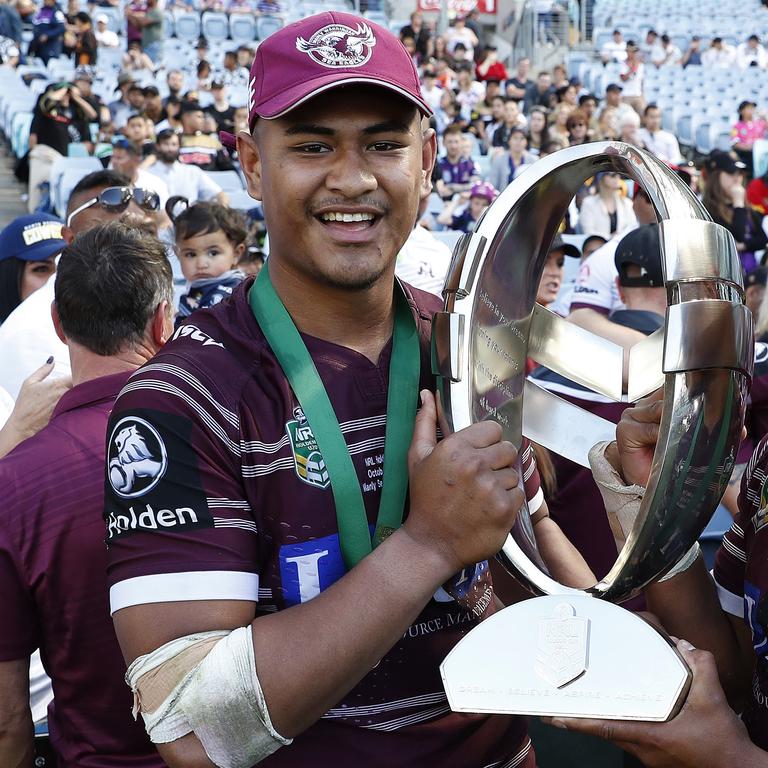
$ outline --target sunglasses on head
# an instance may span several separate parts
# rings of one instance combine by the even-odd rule
[[[67,216],[67,226],[71,226],[72,221],[76,215],[97,204],[110,213],[121,213],[127,210],[132,198],[143,211],[154,212],[159,209],[160,202],[158,194],[153,191],[140,188],[133,188],[121,186],[105,188],[95,197],[82,204]]]

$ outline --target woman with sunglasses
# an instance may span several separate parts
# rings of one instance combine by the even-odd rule
[[[55,257],[67,245],[61,236],[62,222],[49,214],[35,213],[19,217],[6,226],[0,235],[0,323],[1,325],[14,309],[25,299],[44,284],[56,272]]]

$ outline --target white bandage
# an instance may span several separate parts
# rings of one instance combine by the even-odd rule
[[[601,442],[593,446],[589,452],[589,460],[594,478],[603,499],[609,523],[618,549],[622,548],[633,526],[639,511],[645,488],[638,485],[627,485],[605,456],[605,450],[610,442]]]
[[[278,734],[273,727],[256,671],[253,645],[250,626],[231,631],[207,632],[180,638],[162,646],[152,653],[137,658],[126,671],[126,681],[134,694],[134,715],[141,710],[147,732],[154,743],[168,743],[194,731],[209,758],[220,768],[250,768],[291,741]]]

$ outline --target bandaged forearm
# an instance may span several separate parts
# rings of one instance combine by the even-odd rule
[[[197,736],[211,761],[220,768],[250,768],[283,746],[292,743],[273,728],[263,693],[257,677],[253,644],[250,626],[231,631],[207,632],[188,636],[169,642],[151,653],[137,658],[127,670],[126,681],[134,694],[134,717],[141,711],[150,740],[159,744],[171,742],[191,732]]]
[[[627,485],[605,456],[605,451],[610,442],[600,442],[591,448],[588,456],[594,479],[603,499],[609,523],[618,549],[622,548],[632,528],[639,512],[645,490],[641,485]]]

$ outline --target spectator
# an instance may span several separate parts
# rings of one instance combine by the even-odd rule
[[[507,80],[508,76],[507,70],[503,63],[498,59],[498,49],[494,46],[486,46],[483,53],[483,58],[476,68],[478,80],[482,82],[490,80],[496,80],[500,81]]]
[[[457,79],[456,100],[459,106],[461,118],[468,123],[472,119],[472,114],[477,108],[484,97],[485,89],[483,84],[473,79],[472,68],[468,63],[457,67]]]
[[[753,159],[752,152],[755,141],[765,138],[768,127],[768,123],[762,114],[755,119],[756,102],[745,100],[738,105],[738,120],[731,130],[731,136],[732,146],[741,160],[745,165],[749,175],[751,175]]]
[[[547,109],[537,106],[532,108],[529,115],[528,132],[528,150],[534,156],[538,156],[542,147],[546,142],[548,138],[547,123]]]
[[[764,70],[768,64],[768,56],[757,35],[753,34],[749,36],[746,42],[738,45],[736,51],[736,63],[739,68],[744,69],[751,67],[758,67]]]
[[[443,90],[436,81],[436,73],[433,67],[427,65],[423,72],[423,80],[421,88],[422,95],[425,101],[434,112],[439,106]]]
[[[141,47],[154,64],[159,66],[162,53],[163,29],[163,11],[159,8],[157,0],[146,0],[146,11],[133,11],[130,5],[125,13],[131,24],[141,30]]]
[[[632,111],[625,114],[619,121],[619,140],[624,142],[641,148],[645,148],[641,139],[639,130],[641,123],[640,118],[636,112]]]
[[[702,66],[701,38],[697,35],[692,36],[688,49],[683,55],[681,62],[683,68],[690,66]]]
[[[640,52],[644,62],[651,62],[656,51],[660,44],[658,33],[653,29],[649,29],[646,34],[645,41],[640,46]]]
[[[527,138],[525,130],[518,127],[513,127],[508,135],[507,151],[497,155],[493,158],[488,180],[494,188],[501,192],[521,173],[536,160],[535,156],[527,152]]]
[[[277,0],[257,0],[256,11],[257,15],[266,15],[279,17],[283,14],[281,3]]]
[[[662,112],[658,105],[650,104],[644,109],[643,120],[644,127],[639,132],[639,138],[648,150],[665,163],[669,165],[679,165],[683,160],[676,137],[671,133],[662,129]]]
[[[759,266],[747,273],[744,279],[745,295],[745,304],[752,314],[754,321],[757,326],[760,309],[766,294],[766,285],[768,281],[768,267],[763,266]]]
[[[503,152],[507,147],[510,134],[513,129],[518,128],[525,129],[527,125],[527,121],[520,112],[518,102],[510,98],[505,101],[504,110],[504,119],[502,124],[494,131],[493,138],[491,143],[495,153],[499,151]]]
[[[632,202],[621,194],[619,173],[611,172],[599,173],[596,179],[597,193],[586,197],[582,202],[579,217],[579,230],[584,233],[599,235],[607,240],[637,226],[638,222],[634,212]]]
[[[249,0],[229,0],[226,10],[228,14],[253,14],[254,12],[253,3]]]
[[[197,62],[196,71],[196,75],[197,79],[196,88],[199,91],[209,91],[212,80],[212,72],[210,63],[205,59]]]
[[[596,96],[590,93],[585,93],[579,97],[579,109],[586,115],[588,124],[588,134],[592,139],[598,134],[598,122],[596,114],[598,104],[598,100]]]
[[[612,39],[604,43],[599,54],[604,65],[611,63],[623,63],[626,59],[626,43],[623,38],[623,34],[619,29],[615,29],[612,35]]]
[[[173,220],[177,254],[183,275],[187,282],[186,293],[181,297],[176,322],[177,327],[183,325],[194,311],[213,306],[229,296],[245,276],[235,268],[245,249],[246,229],[242,215],[238,212],[214,202],[200,202],[189,207]]]
[[[461,231],[466,233],[473,232],[480,217],[485,210],[499,194],[489,182],[479,182],[473,186],[469,193],[465,193],[456,196],[446,205],[437,218],[438,223],[451,229]]]
[[[162,120],[164,112],[162,100],[159,90],[156,86],[150,85],[143,88],[144,102],[144,106],[143,110],[146,117],[153,126]]]
[[[136,23],[136,19],[147,12],[147,7],[146,0],[131,0],[125,8],[126,24],[126,37],[128,45],[134,41],[141,42],[142,36],[142,31],[140,26]]]
[[[17,48],[21,48],[22,38],[22,23],[20,15],[15,5],[7,0],[0,0],[0,37],[5,38],[13,42]]]
[[[610,106],[605,106],[600,113],[596,137],[600,140],[615,141],[619,136],[619,131],[618,118],[619,112],[617,108]]]
[[[570,84],[565,66],[561,64],[556,64],[552,70],[552,84],[555,89],[556,90]]]
[[[235,108],[230,104],[226,86],[220,81],[214,80],[211,84],[211,91],[214,101],[208,108],[208,113],[214,118],[217,127],[217,131],[225,131],[232,132],[234,125],[234,116]]]
[[[680,64],[682,59],[682,53],[679,48],[672,41],[669,35],[663,34],[661,37],[661,44],[656,50],[652,57],[652,63],[658,68],[666,66],[675,66]]]
[[[131,185],[142,190],[144,195],[155,194],[158,199],[158,206],[162,211],[169,196],[167,186],[161,178],[140,167],[142,159],[140,150],[137,145],[124,138],[120,138],[114,141],[110,165],[113,169],[127,177]]]
[[[617,130],[626,115],[634,113],[634,109],[627,103],[622,100],[623,88],[620,84],[611,83],[606,87],[604,105],[603,109],[610,107],[616,109]]]
[[[629,41],[626,48],[627,57],[620,70],[619,75],[623,85],[622,98],[625,103],[630,105],[639,115],[643,112],[645,105],[643,94],[644,70],[644,65],[640,59],[638,47],[633,41]]]
[[[130,116],[122,130],[123,136],[138,149],[143,166],[148,158],[153,158],[155,151],[155,146],[152,138],[153,134],[148,129],[147,122],[144,116],[139,114],[135,114]]]
[[[702,55],[702,61],[703,65],[714,68],[729,69],[733,66],[736,60],[736,51],[731,45],[723,41],[721,37],[714,37],[711,42],[709,47]]]
[[[554,107],[550,113],[549,120],[548,138],[553,138],[558,139],[562,142],[563,146],[568,146],[570,135],[567,126],[568,119],[573,110],[573,106],[561,102]]]
[[[16,307],[30,295],[43,286],[56,270],[55,258],[65,245],[62,235],[62,222],[53,216],[41,213],[33,213],[16,218],[5,227],[0,234],[0,324],[2,324]]]
[[[764,175],[760,177],[752,179],[747,186],[746,197],[748,203],[751,208],[763,216],[768,215],[768,170]]]
[[[96,15],[96,26],[95,37],[99,46],[106,48],[118,48],[120,44],[118,34],[108,28],[108,18],[104,13]]]
[[[587,115],[581,109],[575,109],[568,117],[566,124],[569,135],[569,146],[575,146],[590,142],[588,134],[589,127]]]
[[[6,765],[32,765],[34,744],[28,685],[30,654],[39,646],[56,691],[48,723],[60,765],[97,764],[106,768],[159,768],[164,765],[140,727],[130,717],[131,695],[121,684],[124,665],[109,615],[102,514],[104,489],[103,473],[107,421],[114,399],[132,371],[148,360],[171,334],[171,274],[162,244],[142,233],[113,225],[79,236],[62,257],[56,283],[54,311],[57,333],[68,344],[76,386],[65,393],[53,412],[52,423],[0,461],[0,482],[4,490],[0,552],[3,636],[0,649],[3,671],[0,681],[0,698],[5,712],[13,712],[13,720],[4,719],[0,750]],[[27,483],[32,471],[36,482]]]
[[[128,116],[138,111],[134,105],[136,101],[136,96],[129,97],[129,89],[136,87],[140,88],[136,83],[132,75],[128,72],[121,72],[118,76],[116,90],[120,92],[120,97],[108,105],[112,123],[116,131],[121,129],[127,120]],[[142,93],[142,103],[143,101],[143,91]]]
[[[452,198],[455,194],[469,191],[480,179],[479,169],[471,158],[462,156],[462,132],[458,126],[448,126],[443,135],[443,143],[445,154],[437,161],[435,172],[438,177],[436,190],[442,199],[446,200]]]
[[[21,52],[19,47],[15,41],[8,37],[0,36],[0,65],[12,68],[19,67]]]
[[[183,129],[180,118],[181,102],[176,96],[169,96],[166,101],[165,108],[165,119],[157,123],[155,127],[156,134],[163,130],[171,129],[177,133],[181,133]]]
[[[63,82],[49,85],[38,100],[33,112],[29,141],[29,186],[28,211],[33,212],[42,198],[40,185],[48,181],[51,168],[56,159],[62,156],[67,156],[70,143],[89,140],[90,136],[82,133],[89,122],[97,119],[97,113],[73,85]]]
[[[538,74],[536,82],[536,90],[532,104],[544,107],[549,110],[553,105],[555,101],[555,89],[552,84],[552,76],[548,71],[543,71]]]
[[[563,241],[562,237],[558,234],[554,239],[549,249],[537,291],[536,302],[545,307],[555,302],[562,286],[564,271],[565,256],[580,258],[582,254],[576,246]]]
[[[182,126],[182,130],[179,161],[182,163],[195,165],[205,171],[232,170],[233,166],[231,159],[222,146],[216,134],[204,132],[205,114],[199,104],[189,101],[184,101],[181,105],[180,117]]]
[[[133,40],[128,43],[128,48],[122,59],[122,70],[129,73],[142,72],[154,73],[156,67],[155,63],[149,55],[143,50],[141,41],[137,40]]]
[[[147,170],[162,180],[167,186],[169,198],[176,197],[184,197],[193,204],[202,201],[214,201],[224,206],[228,205],[228,197],[218,184],[211,179],[196,165],[179,163],[179,159],[180,138],[173,130],[167,129],[158,133],[155,152],[156,160]]]
[[[250,71],[255,55],[254,49],[247,45],[242,44],[237,47],[235,52],[237,65],[246,70]]]
[[[576,109],[578,105],[578,91],[575,85],[568,83],[556,89],[556,95],[557,103],[563,103],[567,104],[574,109]]]
[[[249,72],[247,68],[239,64],[237,58],[237,53],[234,51],[228,51],[224,53],[223,68],[220,78],[218,73],[216,79],[220,79],[224,84],[230,87],[239,87],[246,86],[248,82]]]
[[[97,61],[97,56],[98,42],[93,30],[91,18],[86,12],[79,12],[75,17],[75,27],[77,36],[77,40],[75,48],[75,61],[78,66],[85,65],[95,65]]]
[[[418,10],[411,13],[409,24],[401,28],[400,33],[401,40],[405,36],[413,38],[420,61],[425,61],[431,54],[432,43],[430,31],[424,23],[423,14]]]
[[[486,121],[484,132],[484,143],[486,154],[492,146],[494,134],[504,124],[504,115],[506,99],[502,95],[497,95],[492,99],[490,113]]]
[[[524,114],[528,114],[533,104],[538,101],[539,95],[536,85],[529,77],[531,64],[529,58],[524,57],[518,60],[514,76],[508,79],[507,84],[507,95],[522,104]]]
[[[705,164],[706,180],[703,201],[704,205],[714,221],[728,229],[734,237],[744,271],[749,272],[759,265],[754,252],[765,249],[768,239],[761,225],[761,216],[745,207],[746,192],[743,183],[746,166],[730,153],[715,150],[708,157]]]
[[[168,96],[163,101],[163,106],[165,106],[168,98],[170,97],[174,97],[180,100],[184,83],[184,75],[179,69],[170,69],[166,76],[166,81],[168,88]]]
[[[447,50],[449,54],[456,56],[456,47],[461,44],[466,54],[466,59],[471,62],[474,58],[475,47],[479,46],[479,39],[473,30],[466,26],[466,20],[464,16],[457,16],[452,25],[447,31],[445,37]]]
[[[55,0],[44,0],[33,20],[33,37],[29,44],[28,56],[39,57],[46,65],[51,58],[56,58],[61,55],[63,46],[63,36],[65,31],[66,19],[64,14]]]

